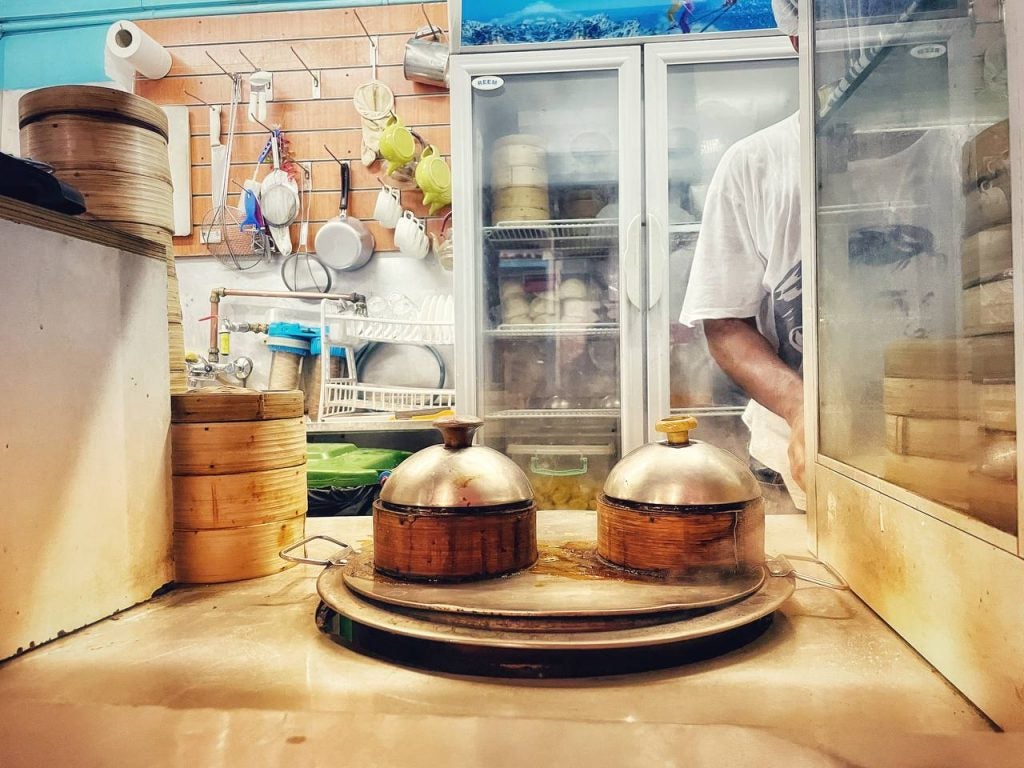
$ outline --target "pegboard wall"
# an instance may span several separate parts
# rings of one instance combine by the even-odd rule
[[[447,3],[431,3],[423,5],[397,5],[140,21],[138,25],[171,52],[173,62],[169,75],[160,80],[137,80],[136,93],[160,105],[188,105],[190,109],[192,204],[192,235],[173,239],[178,257],[207,254],[199,233],[203,219],[212,206],[209,110],[203,103],[223,105],[222,130],[226,136],[232,82],[217,66],[246,75],[253,71],[246,58],[273,75],[273,99],[268,105],[267,124],[283,129],[295,161],[312,163],[312,192],[310,200],[310,244],[320,225],[338,214],[341,170],[324,149],[325,143],[338,158],[351,160],[353,184],[348,213],[365,221],[375,237],[377,251],[396,251],[391,231],[371,218],[384,170],[381,161],[367,169],[360,160],[361,126],[352,98],[356,87],[371,79],[371,47],[359,19],[378,43],[377,78],[393,90],[398,117],[445,156],[450,157],[449,98],[446,90],[404,80],[402,63],[406,41],[428,22],[447,31]],[[269,136],[262,126],[247,118],[248,84],[244,79],[232,157],[231,179],[239,185],[253,176],[256,158]],[[418,189],[402,190],[402,207],[424,218],[427,212]],[[301,62],[320,75],[320,98],[313,98],[312,77]],[[428,229],[438,232],[443,211],[428,221]],[[239,187],[229,184],[229,200],[236,199]],[[298,223],[292,229],[292,240],[297,243]],[[271,166],[267,163],[260,172],[261,178]]]

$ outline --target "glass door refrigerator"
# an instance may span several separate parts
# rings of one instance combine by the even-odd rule
[[[749,433],[741,418],[749,398],[715,365],[700,327],[684,327],[680,319],[709,185],[720,160],[734,143],[797,112],[798,104],[797,54],[788,39],[775,36],[746,39],[709,39],[647,45],[644,50],[645,74],[646,239],[650,278],[646,297],[648,401],[647,440],[657,439],[652,425],[668,413],[694,415],[699,421],[698,437],[746,458]]]
[[[643,443],[644,395],[642,224],[642,129],[640,48],[596,49],[454,56],[451,75],[457,306],[456,385],[458,409],[484,417],[483,442],[508,454],[528,472],[541,508],[590,508],[610,466],[624,452]]]
[[[457,317],[456,398],[460,410],[484,417],[483,442],[512,456],[528,472],[542,507],[590,507],[610,466],[624,453],[656,437],[652,424],[671,411],[705,414],[701,437],[744,455],[747,437],[740,418],[746,399],[711,362],[700,332],[680,326],[678,320],[708,184],[721,156],[735,141],[794,112],[797,104],[796,55],[786,38],[763,36],[553,51],[496,52],[453,56],[451,69]]]

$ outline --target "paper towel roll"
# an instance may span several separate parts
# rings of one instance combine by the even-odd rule
[[[113,23],[107,32],[105,53],[106,71],[109,76],[119,81],[129,74],[133,80],[135,71],[149,79],[159,79],[167,74],[171,66],[171,56],[169,52],[132,22],[124,20]]]

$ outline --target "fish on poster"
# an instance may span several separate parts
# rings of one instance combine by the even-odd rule
[[[599,39],[771,29],[775,27],[770,0],[667,0],[638,4],[636,0],[613,0],[599,4],[589,0],[545,0],[529,3],[519,0],[463,0],[461,7],[462,38],[465,45],[517,44],[585,39]]]
[[[461,5],[462,44],[476,46],[642,37],[653,36],[770,30],[776,27],[770,0],[664,0],[642,3],[637,0],[611,0],[600,4],[587,0],[462,0]],[[919,17],[965,15],[967,0],[816,0],[816,18],[823,23],[870,19],[874,23],[893,21],[909,9]]]

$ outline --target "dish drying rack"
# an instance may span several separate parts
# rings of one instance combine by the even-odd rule
[[[452,345],[454,341],[454,327],[451,297],[434,297],[427,298],[415,319],[400,319],[359,315],[337,301],[322,300],[320,310],[321,346],[321,391],[318,417],[321,422],[365,413],[369,415],[398,414],[402,412],[454,409],[455,389],[404,387],[359,382],[359,372],[356,363],[356,348],[368,342],[426,346]],[[332,347],[344,349],[348,375],[341,378],[331,377],[330,355]]]

